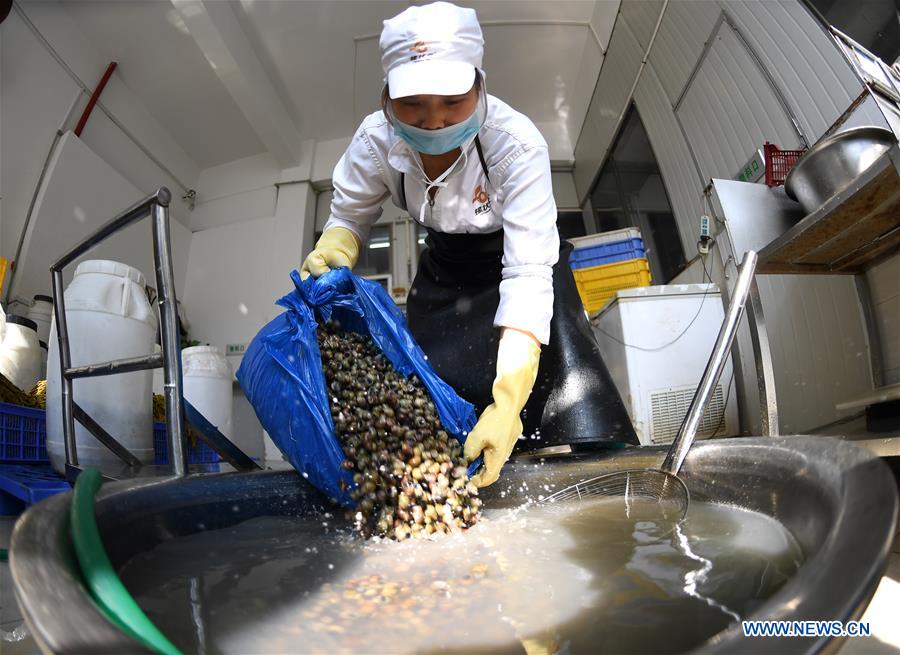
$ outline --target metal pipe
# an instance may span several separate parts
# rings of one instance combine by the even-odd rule
[[[41,191],[52,157],[81,95],[80,91],[73,99],[60,125],[57,129],[44,161],[38,180],[31,197],[17,245],[10,269],[9,276],[5,283],[6,287],[5,301],[8,305],[13,297],[14,284],[22,255],[24,245],[31,223],[37,198]]]
[[[779,436],[778,412],[774,372],[770,345],[763,307],[757,283],[754,277],[749,293],[749,301],[746,308],[755,363],[760,409],[760,424],[761,436]]]
[[[51,266],[51,271],[60,270],[119,230],[141,219],[149,213],[151,205],[156,204],[167,207],[171,199],[171,194],[167,188],[162,187],[146,199],[140,201],[105,224],[60,258],[56,263]]]
[[[174,475],[183,477],[188,471],[185,434],[180,346],[174,288],[174,275],[170,252],[169,216],[167,202],[153,202],[150,207],[153,221],[153,239],[161,330],[162,354],[164,365],[164,381],[167,435],[170,457]],[[168,190],[162,187],[157,193],[158,197],[168,196]]]
[[[188,423],[194,427],[199,433],[199,437],[215,450],[224,459],[238,470],[259,470],[261,467],[243,452],[214,426],[188,401],[184,400],[185,415]]]
[[[749,292],[754,274],[758,257],[756,251],[748,250],[745,254],[726,315],[707,365],[672,448],[670,449],[661,468],[665,472],[677,474],[691,446],[704,413],[726,363]]]
[[[71,361],[65,307],[62,271],[58,269],[51,269],[51,277],[54,300],[54,310],[58,339],[62,396],[62,421],[67,465],[78,466],[78,459],[75,435],[74,412],[72,392],[73,388],[73,380],[67,377],[62,373],[70,368]]]
[[[138,203],[107,223],[56,262],[51,268],[60,351],[60,374],[63,390],[63,419],[68,471],[78,466],[75,438],[74,418],[78,419],[108,448],[130,465],[140,465],[139,461],[110,435],[72,400],[73,378],[91,377],[149,369],[163,365],[165,381],[166,428],[173,473],[181,478],[188,473],[185,422],[178,321],[173,267],[171,258],[168,204],[172,196],[167,188],[161,186],[154,194]],[[161,329],[162,355],[156,354],[72,367],[66,321],[62,269],[67,265],[117,231],[149,214],[152,218],[153,246]],[[226,459],[239,468],[259,468],[256,464],[222,435],[197,412],[191,408],[198,423],[206,428],[206,436]]]
[[[114,70],[117,66],[117,62],[111,61],[96,88],[91,95],[89,100],[80,118],[74,131],[75,136],[80,137],[82,132],[91,113]]]
[[[113,437],[83,409],[76,403],[74,403],[74,417],[99,441],[127,465],[133,467],[140,467],[141,463],[139,459]]]
[[[70,379],[93,377],[144,370],[163,366],[163,359],[161,354],[155,353],[151,355],[121,359],[78,367],[73,367],[65,370],[64,375]]]
[[[831,125],[817,140],[822,140],[831,135],[845,123],[855,111],[870,95],[868,88],[864,88],[862,92],[857,96],[849,106]],[[876,106],[879,104],[876,102]]]
[[[163,365],[165,380],[166,427],[173,472],[175,476],[183,477],[188,473],[185,420],[185,405],[207,441],[235,467],[243,469],[255,469],[260,467],[226,438],[199,413],[183,401],[183,387],[173,266],[171,258],[168,204],[172,194],[162,186],[152,195],[133,206],[106,224],[60,259],[51,268],[55,300],[54,309],[58,327],[61,369],[60,373],[63,390],[63,422],[67,460],[67,472],[78,467],[74,422],[76,418],[104,445],[131,466],[139,466],[140,462],[73,401],[72,391],[73,379],[144,370]],[[62,273],[64,267],[118,230],[144,217],[147,213],[151,214],[155,266],[161,329],[162,353],[115,360],[71,368]]]

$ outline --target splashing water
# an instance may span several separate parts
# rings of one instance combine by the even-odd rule
[[[654,522],[652,513],[632,510],[628,519],[618,499],[567,506],[530,506],[486,512],[487,519],[467,532],[424,542],[360,542],[345,527],[324,531],[318,519],[260,517],[228,529],[201,533],[168,542],[131,560],[120,573],[125,583],[158,626],[185,652],[230,653],[295,652],[523,652],[635,652],[688,650],[751,612],[793,575],[801,562],[801,548],[779,523],[754,512],[700,502],[692,503],[687,518],[676,526]]]

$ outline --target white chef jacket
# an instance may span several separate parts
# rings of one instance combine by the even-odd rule
[[[486,179],[473,142],[434,196],[433,207],[426,204],[422,223],[437,232],[480,234],[504,230],[500,302],[492,324],[531,332],[542,344],[548,344],[553,307],[552,268],[558,259],[557,211],[552,191],[548,146],[532,121],[493,96],[487,95],[487,118],[478,135],[491,179]],[[381,110],[366,116],[334,170],[331,214],[324,228],[343,227],[355,233],[365,245],[371,227],[382,214],[381,204],[389,194],[395,206],[405,206],[418,223],[427,185],[417,154],[397,136]],[[405,173],[405,198],[401,198],[400,173]]]

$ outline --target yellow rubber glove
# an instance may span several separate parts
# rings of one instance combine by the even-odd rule
[[[540,353],[540,343],[528,333],[504,327],[498,349],[497,373],[492,389],[494,403],[485,409],[475,426],[466,439],[464,453],[468,461],[473,461],[482,453],[484,457],[484,468],[472,478],[472,482],[479,487],[490,485],[499,479],[500,470],[509,457],[523,429],[520,414],[533,388],[537,375]]]
[[[331,269],[345,266],[351,268],[355,265],[359,257],[360,245],[356,235],[346,228],[335,227],[325,231],[318,240],[313,251],[306,257],[300,270],[301,279],[305,279],[311,275],[317,278]]]

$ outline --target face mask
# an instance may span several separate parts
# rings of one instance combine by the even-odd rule
[[[449,152],[462,146],[468,140],[478,133],[481,125],[481,113],[477,108],[468,119],[454,125],[434,130],[427,130],[406,124],[393,117],[393,125],[395,133],[401,138],[413,149],[419,152],[432,155],[437,155]]]
[[[424,130],[401,122],[391,113],[389,102],[385,108],[385,112],[393,127],[396,134],[408,145],[416,151],[428,154],[442,154],[461,147],[462,153],[447,170],[434,180],[429,180],[417,158],[414,158],[426,182],[426,188],[419,214],[419,222],[424,224],[426,208],[429,203],[429,192],[434,187],[442,188],[448,186],[445,180],[456,167],[459,162],[466,159],[465,144],[473,139],[487,118],[487,99],[485,87],[482,82],[478,104],[474,112],[467,120],[455,125],[435,130]],[[454,134],[452,138],[442,137],[445,142],[438,144],[432,140],[435,135],[445,135],[449,133]],[[401,141],[397,141],[390,147],[392,151]]]

